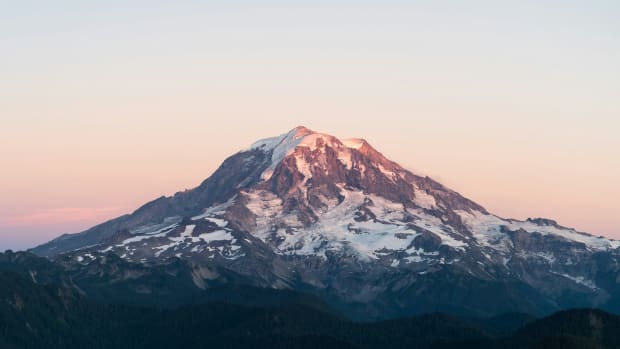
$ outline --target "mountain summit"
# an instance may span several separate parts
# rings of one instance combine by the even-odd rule
[[[132,213],[101,224],[79,234],[64,235],[32,250],[39,255],[61,259],[72,268],[93,268],[112,254],[135,265],[159,265],[178,259],[191,266],[194,286],[201,289],[228,282],[240,282],[259,287],[302,290],[316,294],[348,313],[373,317],[387,317],[436,310],[492,314],[510,311],[537,313],[575,306],[606,306],[609,310],[620,309],[620,267],[618,262],[620,242],[579,232],[545,219],[514,220],[497,217],[481,206],[427,177],[418,176],[388,159],[363,139],[341,139],[300,126],[282,135],[261,140],[225,160],[215,173],[194,189],[152,201]]]

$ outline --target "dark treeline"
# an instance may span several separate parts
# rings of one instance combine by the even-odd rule
[[[214,303],[201,304],[170,309],[161,309],[92,303],[70,288],[48,285],[38,285],[13,272],[0,271],[0,348],[12,349],[31,348],[151,348],[361,348],[615,348],[620,348],[620,317],[597,310],[574,310],[557,313],[549,317],[536,320],[522,314],[509,314],[489,319],[469,319],[440,314],[431,314],[408,318],[369,323],[355,323],[311,305],[294,303],[278,306],[252,307],[245,305]]]

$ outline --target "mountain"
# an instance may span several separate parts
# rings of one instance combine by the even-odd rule
[[[195,294],[215,289],[244,285],[260,288],[299,291],[317,296],[348,317],[367,320],[398,317],[437,311],[484,316],[515,312],[543,315],[571,307],[599,307],[620,313],[620,241],[590,235],[560,225],[552,220],[539,218],[522,221],[498,217],[479,205],[428,177],[419,176],[388,159],[363,139],[341,139],[300,126],[280,136],[261,140],[225,160],[215,173],[194,189],[153,200],[132,213],[101,224],[79,234],[65,235],[35,248],[30,252],[53,259],[70,273],[72,282],[87,294],[98,294],[101,299],[121,293],[124,298],[139,303],[150,299],[181,304],[189,302]]]

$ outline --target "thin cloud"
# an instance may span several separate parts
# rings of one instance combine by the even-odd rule
[[[10,226],[21,226],[44,225],[76,222],[91,221],[108,218],[121,213],[124,208],[120,207],[64,207],[60,208],[53,208],[7,217],[0,217],[0,224]]]

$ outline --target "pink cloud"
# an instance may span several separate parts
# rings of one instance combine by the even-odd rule
[[[61,208],[53,208],[7,217],[0,217],[0,224],[8,226],[23,226],[46,225],[64,223],[92,221],[103,220],[122,213],[125,208],[119,207],[65,207]]]

